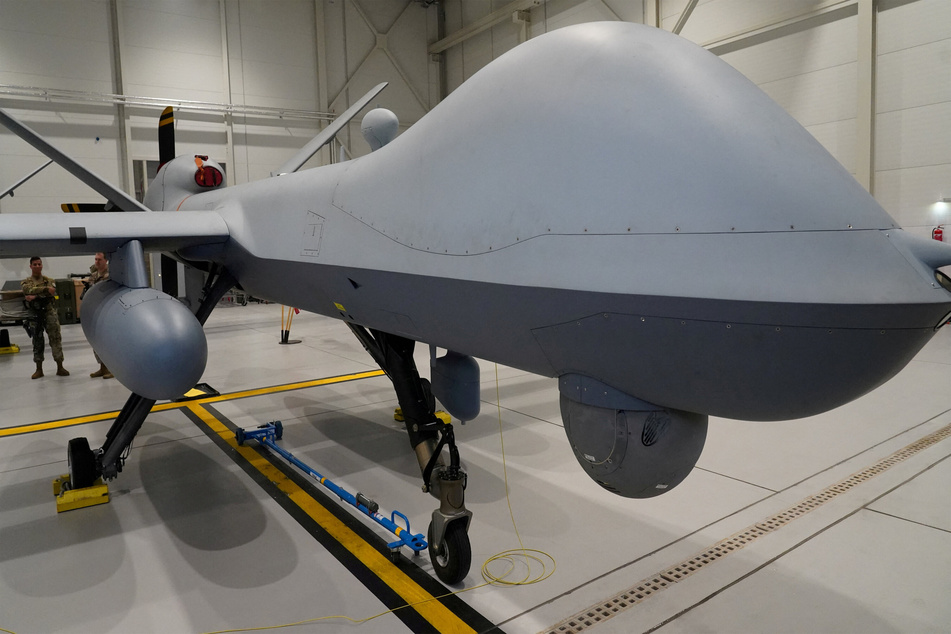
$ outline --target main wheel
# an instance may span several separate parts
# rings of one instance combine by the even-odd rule
[[[70,478],[70,488],[75,490],[92,486],[99,475],[96,466],[95,455],[90,448],[88,441],[85,437],[70,439],[68,446],[68,466]]]
[[[471,563],[471,548],[464,521],[454,521],[447,525],[443,538],[438,545],[433,543],[433,523],[430,523],[427,537],[429,554],[435,570],[440,580],[449,585],[453,585],[462,581],[468,573]]]

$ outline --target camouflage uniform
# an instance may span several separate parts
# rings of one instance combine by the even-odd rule
[[[88,278],[89,285],[93,285],[99,282],[104,281],[109,279],[109,275],[108,266],[104,272],[100,274],[99,269],[94,265],[90,265],[90,274]]]
[[[28,302],[34,325],[33,340],[33,353],[34,363],[43,363],[45,346],[43,331],[47,332],[54,361],[61,365],[64,359],[61,331],[58,316],[55,296],[51,295],[47,287],[52,285],[55,289],[55,282],[50,278],[43,275],[38,281],[31,276],[20,282],[24,295],[38,295],[37,299],[32,302]],[[42,308],[35,307],[39,303],[46,303]]]
[[[88,286],[85,288],[87,289],[98,283],[109,279],[108,265],[104,272],[100,273],[98,269],[95,265],[90,265],[90,273],[87,279]],[[96,362],[103,366],[104,364],[94,349],[93,351]],[[85,294],[84,290],[83,294]]]

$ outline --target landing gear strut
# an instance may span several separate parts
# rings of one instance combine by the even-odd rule
[[[439,579],[448,584],[460,583],[468,573],[471,563],[471,548],[467,533],[472,515],[465,505],[466,474],[461,468],[452,425],[443,423],[435,414],[435,401],[428,381],[420,378],[413,356],[415,341],[380,331],[369,331],[363,327],[348,323],[351,329],[374,359],[393,382],[411,444],[416,454],[423,478],[423,491],[433,494],[440,502],[439,508],[434,510],[428,532],[429,551],[433,565]],[[443,448],[448,448],[449,465],[444,464]]]

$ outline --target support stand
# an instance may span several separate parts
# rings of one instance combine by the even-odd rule
[[[285,314],[284,307],[282,304],[282,322],[281,339],[279,343],[283,345],[294,344],[300,343],[302,340],[291,340],[289,339],[291,324],[293,320],[293,315],[300,311],[295,308],[289,308],[289,316],[285,321]]]

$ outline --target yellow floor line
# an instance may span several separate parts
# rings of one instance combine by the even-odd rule
[[[254,447],[237,444],[234,433],[195,400],[185,404],[192,412],[262,474],[283,492],[300,508],[392,589],[440,632],[475,632],[472,628],[415,582],[375,548],[354,532],[304,490],[268,461]]]
[[[373,370],[364,372],[293,383],[281,385],[235,392],[183,402],[169,402],[157,404],[152,408],[151,412],[158,412],[185,407],[192,403],[213,403],[301,389],[312,387],[380,376],[384,374],[382,370]],[[96,414],[0,429],[0,438],[85,424],[89,423],[115,419],[119,414],[119,410]]]
[[[475,631],[432,595],[416,583],[375,548],[359,536],[250,446],[238,446],[233,432],[204,408],[203,404],[234,400],[380,376],[384,374],[381,369],[364,372],[236,392],[181,402],[168,402],[155,405],[150,412],[188,408],[255,468],[271,481],[329,534],[346,548],[424,618],[441,632],[470,633]],[[0,429],[0,438],[73,426],[114,419],[120,414],[115,411]]]

